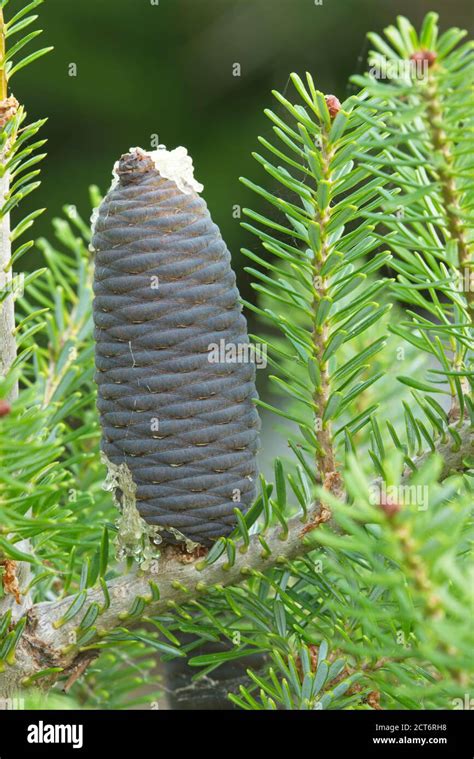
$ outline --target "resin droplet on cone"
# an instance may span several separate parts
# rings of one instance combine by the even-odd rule
[[[248,344],[246,321],[242,314],[229,253],[192,176],[192,161],[180,148],[166,155],[133,149],[116,164],[116,180],[95,216],[92,244],[95,251],[94,309],[98,403],[103,433],[102,449],[110,466],[117,502],[123,507],[132,498],[146,523],[157,528],[166,542],[186,540],[209,546],[215,538],[230,534],[236,523],[234,508],[246,511],[255,497],[256,463],[259,421],[255,406],[255,364],[247,362],[209,362],[209,346],[223,340],[236,346]]]

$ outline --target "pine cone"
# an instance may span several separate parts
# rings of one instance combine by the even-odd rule
[[[158,170],[152,156],[136,148],[122,157],[116,168],[116,181],[101,205],[95,221],[92,243],[95,253],[94,309],[98,403],[103,433],[102,449],[112,475],[116,499],[122,511],[133,502],[140,515],[167,542],[191,541],[208,547],[217,537],[228,535],[235,525],[234,508],[246,511],[255,497],[259,418],[252,399],[256,397],[254,362],[244,361],[211,363],[209,350],[214,343],[248,347],[246,320],[242,314],[228,250],[201,197],[185,179],[173,181]]]

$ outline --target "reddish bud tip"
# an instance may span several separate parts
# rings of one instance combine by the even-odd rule
[[[325,99],[331,119],[334,119],[337,114],[341,108],[341,104],[338,98],[331,94],[325,95]]]
[[[11,406],[10,405],[7,401],[0,399],[0,418],[5,416],[9,414],[11,410]]]
[[[416,63],[421,63],[426,61],[428,68],[430,68],[434,63],[438,55],[435,52],[427,50],[421,50],[414,53],[410,56],[410,60],[414,61]]]
[[[401,505],[395,501],[387,497],[382,495],[380,498],[379,505],[389,519],[393,518],[395,515],[401,511]]]

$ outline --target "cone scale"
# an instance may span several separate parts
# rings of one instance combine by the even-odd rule
[[[95,252],[94,311],[98,405],[102,430],[102,452],[109,471],[109,486],[122,513],[122,530],[129,545],[143,533],[160,541],[210,546],[217,537],[229,535],[236,523],[235,507],[245,513],[255,497],[256,463],[259,422],[255,406],[255,364],[248,360],[213,360],[212,345],[248,346],[248,335],[228,251],[190,172],[191,161],[181,148],[176,162],[168,151],[151,153],[133,149],[116,164],[115,182],[95,215],[92,245]]]

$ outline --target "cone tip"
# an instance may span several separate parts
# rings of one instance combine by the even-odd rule
[[[193,161],[186,148],[180,146],[170,151],[163,145],[159,145],[157,149],[152,151],[146,151],[138,147],[133,147],[115,164],[113,173],[114,177],[113,187],[120,181],[126,184],[127,180],[139,173],[143,173],[153,168],[157,170],[161,176],[175,182],[181,192],[188,194],[194,191],[198,193],[202,192],[204,186],[194,178],[194,172]]]

